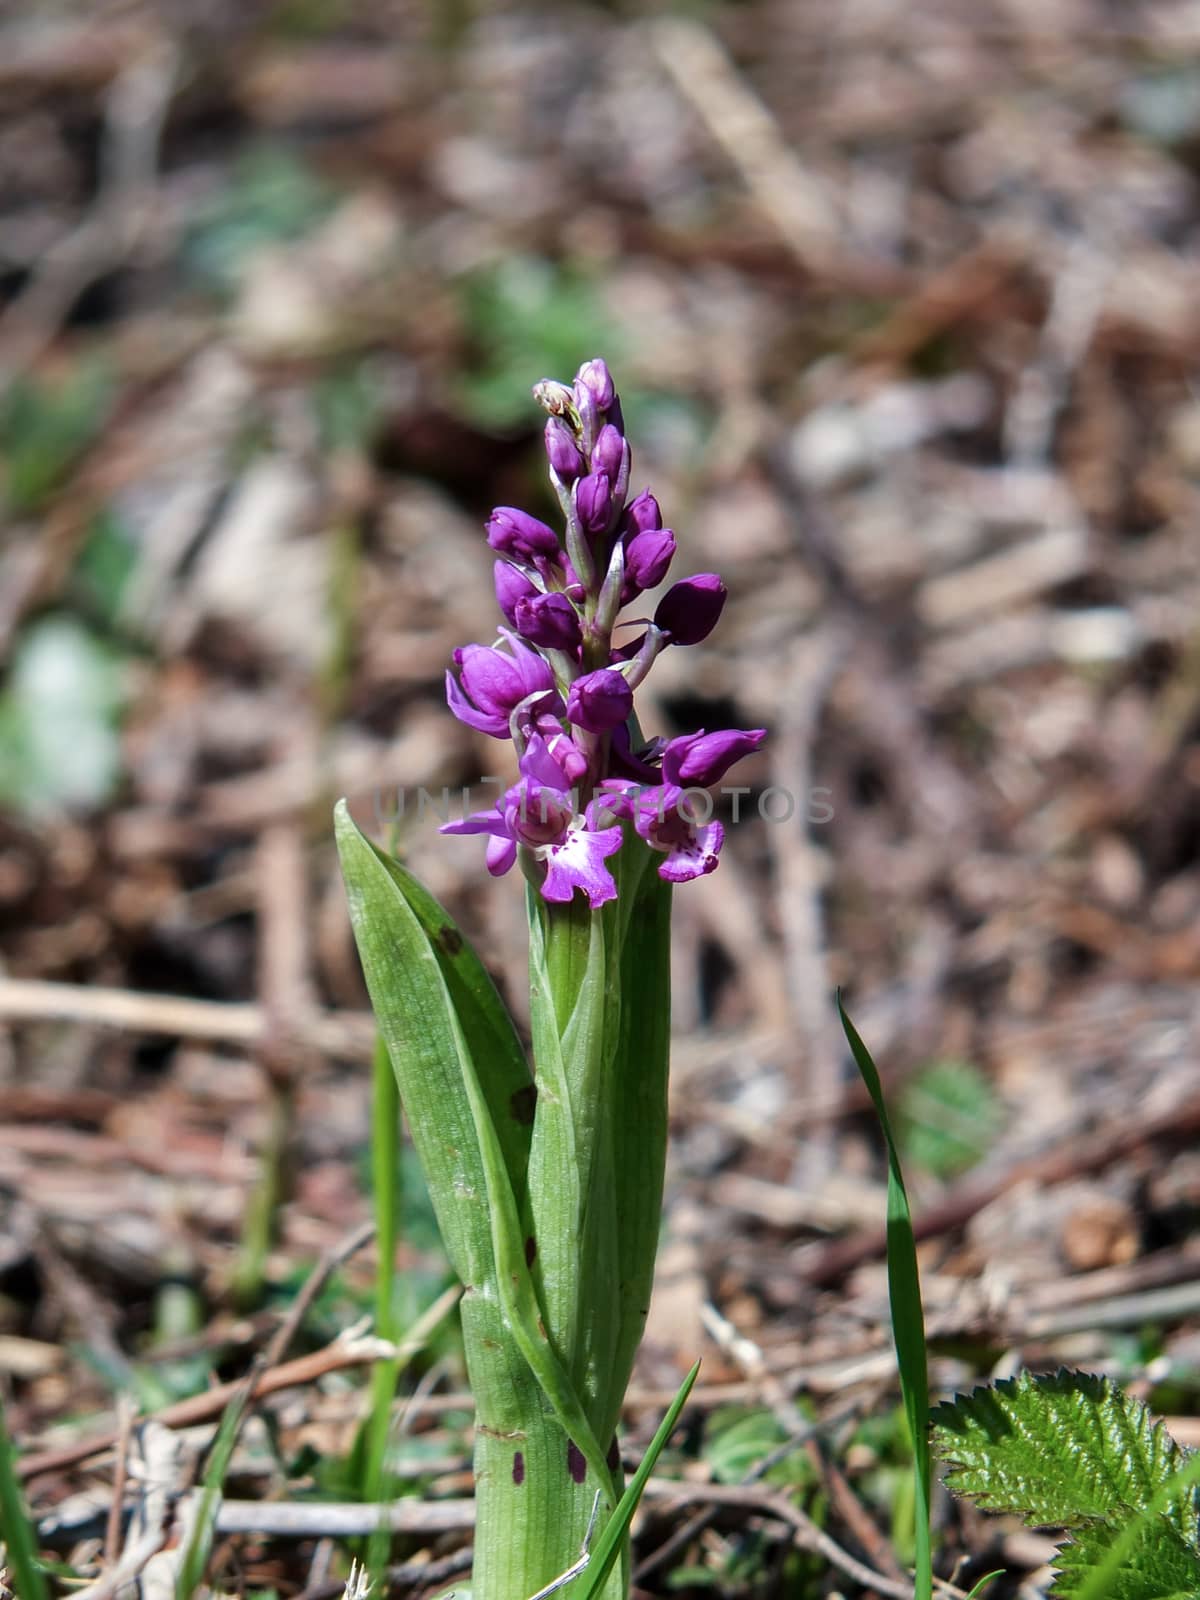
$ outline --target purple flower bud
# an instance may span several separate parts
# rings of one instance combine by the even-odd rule
[[[632,711],[633,693],[622,672],[612,668],[601,668],[576,679],[568,691],[567,716],[572,723],[593,733],[604,733],[624,723]]]
[[[570,387],[556,380],[542,378],[533,387],[532,393],[539,405],[552,416],[563,416],[569,413],[573,404],[573,393]]]
[[[582,365],[575,376],[574,385],[577,404],[582,396],[588,396],[600,412],[607,412],[616,398],[615,387],[607,365],[601,358],[593,358]]]
[[[610,479],[603,473],[594,473],[579,479],[576,488],[576,505],[581,525],[587,533],[594,535],[602,534],[607,530],[612,510],[612,495]]]
[[[559,417],[553,415],[548,421],[545,428],[545,443],[549,463],[560,479],[567,483],[580,475],[584,466],[583,459],[577,445],[573,431],[568,424]]]
[[[678,582],[664,595],[655,613],[654,622],[669,638],[669,642],[679,645],[693,645],[705,639],[716,625],[726,600],[727,591],[719,576],[713,573],[704,573]]]
[[[498,553],[515,560],[529,562],[537,555],[547,556],[556,553],[559,547],[558,535],[548,525],[516,508],[502,506],[494,509],[487,523],[487,540],[490,547]]]
[[[581,628],[577,611],[568,598],[562,593],[549,593],[518,599],[515,608],[515,625],[521,636],[541,648],[574,651],[581,644]]]
[[[536,585],[518,568],[505,561],[497,561],[494,565],[494,582],[496,598],[500,609],[511,626],[516,627],[515,607],[519,600],[528,598],[538,593]]]
[[[676,551],[676,541],[672,530],[651,528],[637,533],[626,542],[625,549],[626,594],[628,599],[638,592],[656,587],[663,580]]]
[[[748,730],[731,729],[712,733],[699,732],[669,740],[662,752],[662,773],[667,783],[684,787],[706,787],[718,782],[736,761],[758,749],[767,734],[764,729]]]
[[[623,469],[628,470],[629,452],[628,443],[618,429],[607,423],[600,431],[592,452],[591,465],[593,472],[606,474],[612,482],[616,481]]]
[[[642,491],[628,506],[625,513],[624,526],[627,537],[633,533],[652,529],[657,530],[663,527],[661,511],[655,496],[647,489]]]
[[[453,714],[466,724],[495,737],[509,737],[509,719],[515,708],[531,695],[554,694],[554,678],[549,664],[537,653],[524,647],[512,636],[506,635],[510,654],[498,648],[472,644],[454,650],[453,658],[459,669],[461,684],[448,671],[446,684],[448,704]]]

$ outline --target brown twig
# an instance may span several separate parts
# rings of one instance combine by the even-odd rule
[[[961,1227],[997,1197],[1021,1182],[1050,1186],[1105,1167],[1151,1142],[1190,1139],[1200,1128],[1200,1094],[1194,1094],[1175,1107],[1139,1122],[1125,1121],[1065,1143],[994,1174],[968,1178],[955,1186],[941,1203],[922,1212],[913,1221],[917,1241],[933,1238]],[[824,1246],[802,1268],[805,1278],[817,1285],[834,1284],[859,1264],[885,1253],[887,1232],[881,1228],[867,1230]]]
[[[444,1292],[413,1326],[398,1346],[373,1338],[335,1340],[321,1350],[263,1371],[254,1388],[258,1398],[290,1388],[305,1385],[327,1374],[382,1359],[405,1359],[421,1349],[432,1331],[457,1302],[462,1290],[454,1287]],[[95,1437],[54,1449],[26,1455],[18,1463],[18,1475],[24,1480],[73,1466],[112,1448],[119,1435],[112,1429]],[[179,1401],[154,1414],[156,1422],[175,1429],[213,1420],[242,1389],[244,1378],[214,1386],[205,1393]]]
[[[268,1036],[269,1022],[264,1009],[256,1004],[215,1002],[122,989],[65,984],[0,977],[0,1022],[58,1021],[215,1042],[256,1046]],[[307,1039],[321,1054],[357,1061],[370,1059],[375,1037],[374,1019],[368,1013],[316,1012],[306,1024]]]

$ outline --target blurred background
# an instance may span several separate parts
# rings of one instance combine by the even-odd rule
[[[720,570],[731,598],[712,640],[659,661],[641,718],[649,732],[767,726],[719,872],[676,894],[674,1142],[660,1285],[639,1380],[650,1397],[705,1353],[705,1380],[890,1415],[880,1148],[836,1027],[837,984],[886,1074],[927,1235],[922,1266],[944,1384],[1008,1361],[1112,1370],[1187,1424],[1200,1380],[1198,995],[1200,964],[1200,279],[1200,8],[1183,0],[880,0],[490,5],[464,0],[6,2],[0,24],[0,1361],[24,1440],[133,1391],[151,1408],[242,1367],[316,1260],[369,1215],[369,1023],[329,831],[337,795],[379,836],[397,811],[401,851],[478,942],[515,1009],[523,1003],[523,910],[513,882],[486,880],[476,841],[442,838],[414,800],[500,771],[496,745],[448,716],[442,678],[453,646],[494,636],[485,518],[496,503],[551,514],[531,384],[605,355],[623,395],[637,489],[651,484],[680,540],[678,571]],[[446,1281],[414,1168],[405,1164],[404,1289],[414,1315]],[[274,1420],[327,1457],[346,1447],[358,1396],[350,1379]],[[331,1279],[302,1329],[313,1346],[371,1306],[366,1256]],[[726,1587],[776,1581],[771,1565],[741,1569],[720,1542],[692,1552],[690,1583]],[[893,1434],[876,1429],[849,1464],[868,1506],[886,1507]],[[263,1545],[261,1591],[299,1593],[294,1554]]]

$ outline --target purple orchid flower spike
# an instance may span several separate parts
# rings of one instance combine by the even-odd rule
[[[459,672],[448,674],[446,694],[456,717],[493,737],[516,739],[521,777],[492,810],[445,827],[443,831],[487,835],[489,871],[503,874],[526,852],[525,866],[549,902],[564,902],[581,889],[592,906],[602,905],[617,892],[606,861],[627,840],[640,839],[664,857],[657,870],[667,881],[682,882],[714,870],[724,838],[722,824],[705,816],[698,791],[720,782],[733,763],[757,750],[766,734],[760,729],[705,732],[645,741],[635,718],[634,693],[667,645],[696,645],[716,626],[727,595],[716,573],[703,573],[675,582],[659,600],[653,615],[621,619],[621,608],[662,583],[677,552],[677,539],[648,487],[628,501],[631,452],[612,375],[603,359],[585,361],[570,385],[544,378],[533,391],[546,414],[545,445],[550,484],[566,522],[564,535],[519,508],[498,506],[487,521],[487,542],[498,556],[494,576],[497,602],[509,626],[498,646],[467,645],[453,654]]]

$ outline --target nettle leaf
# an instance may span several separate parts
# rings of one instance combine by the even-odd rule
[[[1151,1517],[1139,1521],[1126,1547],[1120,1552],[1117,1567],[1102,1576],[1104,1600],[1194,1600],[1200,1592],[1200,1555],[1165,1517]],[[1059,1551],[1055,1559],[1057,1574],[1049,1592],[1056,1596],[1082,1598],[1093,1579],[1102,1579],[1099,1570],[1114,1554],[1114,1547],[1123,1535],[1122,1525],[1114,1520],[1082,1528]]]
[[[934,1449],[950,1466],[948,1486],[990,1510],[1018,1513],[1033,1525],[1073,1526],[1110,1520],[1122,1508],[1135,1513],[1146,1508],[1154,1496],[1183,1465],[1188,1455],[1142,1405],[1101,1376],[1061,1371],[1054,1375],[1021,1374],[941,1405],[932,1412]],[[1195,1494],[1186,1487],[1168,1501],[1163,1515],[1183,1545],[1197,1544],[1198,1524]]]

